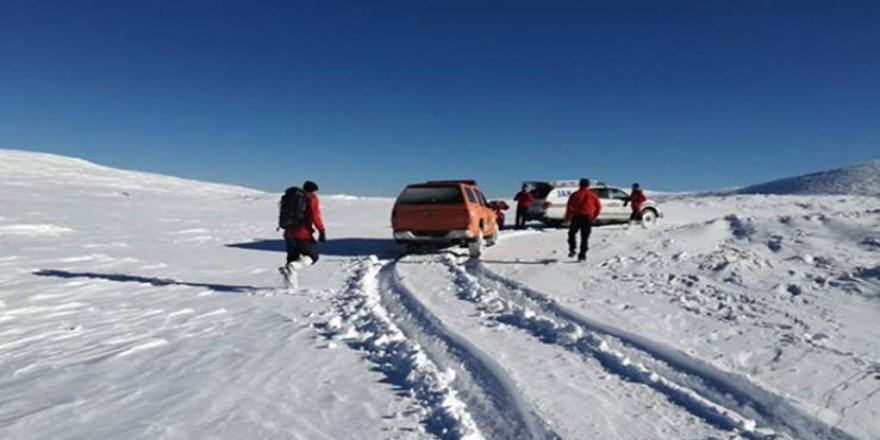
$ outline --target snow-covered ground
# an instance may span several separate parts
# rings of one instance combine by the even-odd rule
[[[299,288],[285,289],[276,270],[285,257],[275,226],[277,196],[241,188],[111,169],[57,156],[0,149],[0,417],[0,438],[30,439],[141,438],[506,438],[815,438],[879,438],[880,432],[880,204],[876,197],[848,195],[677,195],[661,203],[665,216],[654,229],[609,226],[595,229],[588,263],[579,265],[565,258],[565,232],[558,230],[506,231],[480,262],[468,260],[459,249],[396,259],[388,222],[392,199],[323,196],[322,201],[329,236],[320,263],[299,273]]]

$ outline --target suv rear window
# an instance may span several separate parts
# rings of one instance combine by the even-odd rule
[[[398,198],[397,203],[401,205],[443,204],[458,204],[465,203],[460,188],[456,186],[439,186],[437,187],[408,187],[402,192]]]
[[[527,186],[528,191],[537,199],[545,199],[552,190],[554,189],[553,186],[545,182],[524,182]]]

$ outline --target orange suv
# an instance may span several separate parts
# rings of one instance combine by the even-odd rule
[[[498,236],[495,213],[489,206],[486,199],[473,180],[456,180],[452,181],[432,181],[408,185],[398,196],[392,212],[393,235],[396,242],[404,246],[405,253],[422,244],[458,244],[469,249],[470,256],[479,257],[484,245],[489,246],[494,245]]]

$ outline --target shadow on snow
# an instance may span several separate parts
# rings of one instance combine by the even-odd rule
[[[397,253],[396,245],[392,239],[365,238],[340,238],[326,241],[318,244],[320,254],[328,256],[356,257],[374,255],[381,258],[394,257]],[[251,250],[278,252],[286,252],[285,240],[279,239],[263,239],[249,242],[229,244],[224,245],[227,247]]]
[[[265,289],[259,287],[244,285],[230,285],[206,283],[198,283],[184,282],[171,279],[156,278],[119,274],[107,274],[87,272],[71,272],[59,270],[44,270],[46,269],[33,272],[35,276],[66,278],[66,279],[77,278],[101,279],[118,282],[127,282],[149,284],[155,286],[183,286],[204,288],[218,292],[235,293],[248,293]]]
[[[560,260],[556,258],[544,258],[546,259],[528,260],[522,260],[518,259],[508,260],[502,260],[480,259],[483,263],[490,264],[530,265],[547,265],[560,262]]]

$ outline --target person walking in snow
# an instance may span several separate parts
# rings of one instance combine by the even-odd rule
[[[580,234],[581,240],[579,252],[577,253],[578,261],[585,261],[588,248],[588,243],[593,223],[601,211],[601,203],[597,195],[589,189],[589,179],[581,179],[579,183],[579,190],[573,193],[568,200],[566,214],[566,221],[569,222],[568,240],[569,250],[569,257],[574,257],[576,251],[577,243],[576,239],[578,234]]]
[[[630,224],[641,221],[641,209],[644,203],[647,199],[640,187],[639,183],[633,183],[631,193],[624,201],[624,207],[629,203],[633,212],[630,217]]]
[[[520,192],[515,195],[514,199],[517,203],[517,208],[516,212],[515,225],[516,229],[522,229],[525,227],[526,215],[531,204],[534,200],[534,196],[528,191],[528,185],[523,185]]]
[[[293,209],[296,220],[292,222],[292,227],[284,228],[284,236],[287,253],[287,270],[295,269],[298,262],[302,265],[315,264],[319,258],[319,252],[317,243],[314,238],[315,228],[319,232],[319,242],[326,242],[326,234],[320,210],[320,206],[317,194],[318,186],[315,182],[307,181],[303,184],[304,197],[302,201],[297,200],[293,204],[299,207]]]

